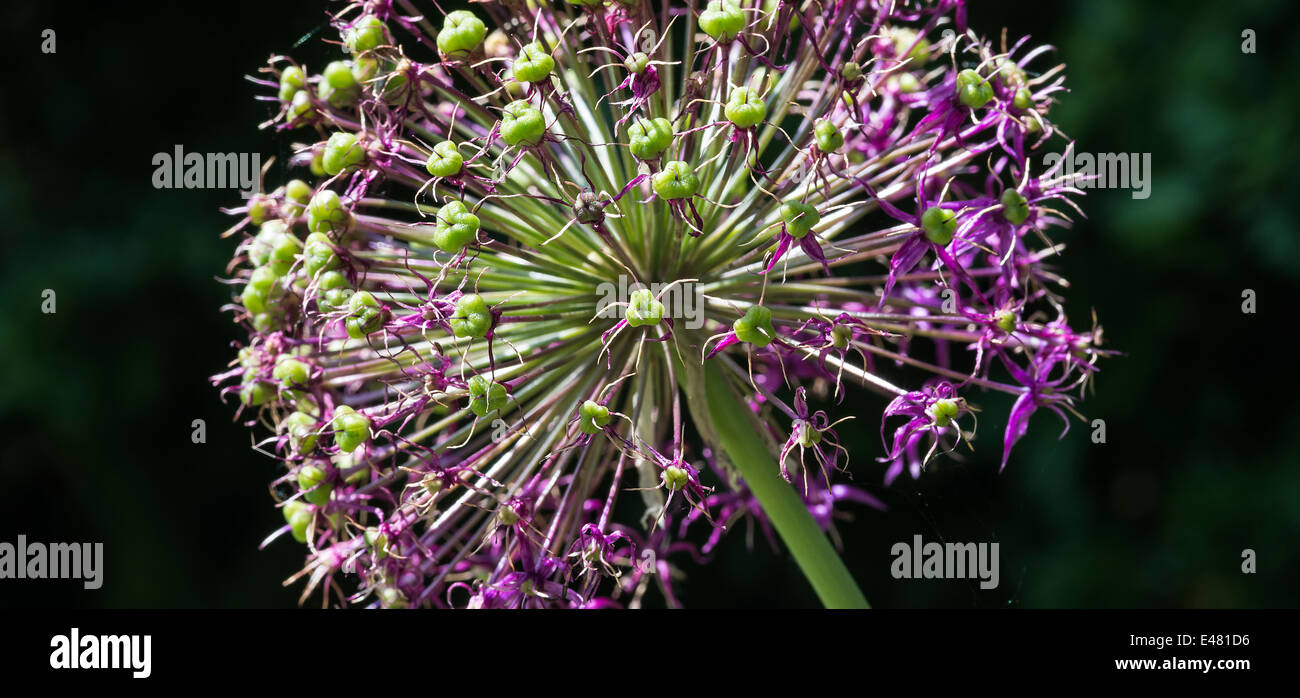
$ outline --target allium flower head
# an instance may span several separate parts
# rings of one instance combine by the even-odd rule
[[[249,333],[231,370],[214,378],[285,467],[273,486],[290,535],[308,550],[304,593],[358,605],[503,607],[638,605],[651,587],[674,605],[680,564],[706,562],[723,532],[741,525],[785,541],[802,565],[809,555],[807,526],[823,546],[838,507],[881,503],[848,482],[920,475],[927,464],[973,439],[978,396],[997,391],[1015,396],[1003,439],[1004,459],[1039,408],[1065,418],[1095,367],[1099,330],[1075,331],[1066,320],[1049,232],[1069,222],[1071,181],[1053,171],[1036,171],[1029,154],[1057,134],[1048,116],[1065,80],[1046,47],[994,45],[966,27],[963,2],[716,0],[686,4],[629,0],[487,1],[445,13],[433,2],[370,0],[335,7],[340,59],[312,68],[275,55],[257,79],[274,114],[264,125],[295,139],[297,178],[235,210],[241,240],[232,267],[235,318]],[[844,446],[846,432],[873,433],[878,418],[882,446],[864,459]],[[863,389],[885,396],[883,414],[871,414]]]

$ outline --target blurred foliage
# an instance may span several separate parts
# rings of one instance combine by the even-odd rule
[[[1164,3],[1079,0],[1072,2],[974,2],[969,21],[979,32],[1027,34],[1058,47],[1071,90],[1053,116],[1082,152],[1152,152],[1151,198],[1134,201],[1125,190],[1092,191],[1080,203],[1089,217],[1056,237],[1068,245],[1061,263],[1072,282],[1070,316],[1081,326],[1095,307],[1109,345],[1126,355],[1106,361],[1085,415],[1107,420],[1107,444],[1091,444],[1087,424],[1076,423],[1060,442],[1054,417],[1039,414],[1004,473],[996,466],[1008,401],[982,398],[980,451],[962,462],[943,461],[918,480],[880,487],[878,398],[856,396],[839,410],[860,415],[845,431],[857,482],[887,500],[889,512],[862,510],[838,529],[851,567],[874,606],[1239,607],[1296,606],[1300,563],[1300,472],[1295,445],[1300,419],[1281,359],[1294,354],[1283,334],[1300,267],[1295,223],[1298,97],[1293,78],[1300,47],[1283,36],[1294,17],[1285,0]],[[5,605],[217,607],[294,605],[298,594],[277,584],[298,568],[302,549],[283,541],[259,552],[258,541],[281,523],[267,490],[274,464],[258,454],[205,379],[228,362],[236,330],[219,308],[229,297],[218,282],[234,244],[217,236],[230,222],[217,209],[236,202],[234,191],[154,190],[150,157],[179,143],[194,152],[258,151],[284,158],[288,144],[254,128],[267,114],[242,76],[324,22],[324,7],[314,0],[268,3],[121,3],[93,14],[69,3],[9,3],[0,16],[9,73],[0,116],[0,227],[4,243],[0,298],[0,540],[103,541],[107,558],[104,589],[89,593],[73,582],[6,582]],[[750,554],[742,526],[707,569],[686,562],[682,598],[690,606],[812,605],[816,602],[794,566],[756,536]],[[1000,542],[1001,585],[981,592],[975,582],[893,580],[889,547],[918,533],[928,540]],[[314,36],[295,55],[317,65],[331,50]],[[40,54],[40,29],[57,30],[58,54]],[[1240,573],[1243,548],[1258,552],[1258,574]],[[40,314],[41,291],[57,291],[57,314]],[[206,420],[207,444],[191,444],[191,420]],[[1258,54],[1241,53],[1241,31],[1257,31]],[[1241,292],[1258,292],[1258,314],[1241,313]]]

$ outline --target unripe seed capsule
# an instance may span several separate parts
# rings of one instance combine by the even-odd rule
[[[426,163],[426,169],[432,176],[445,178],[457,175],[461,172],[463,165],[463,158],[454,142],[447,140],[434,145]]]
[[[433,239],[435,245],[444,252],[451,253],[459,252],[476,239],[480,224],[479,218],[468,210],[462,201],[451,201],[437,211]]]
[[[949,210],[933,206],[925,210],[921,217],[922,228],[928,240],[937,245],[944,246],[952,241],[957,227],[956,214]]]
[[[441,30],[437,34],[436,43],[440,52],[447,57],[456,58],[465,58],[481,45],[486,35],[486,25],[471,12],[464,10],[457,10],[447,14]]]
[[[733,329],[738,339],[743,342],[749,343],[761,348],[766,346],[777,336],[771,321],[772,315],[770,310],[762,306],[754,305],[749,307],[744,315],[733,323]]]
[[[671,145],[674,134],[673,126],[668,119],[660,117],[653,119],[638,119],[629,126],[629,148],[634,157],[643,160],[650,160],[658,157]]]
[[[341,405],[335,408],[332,423],[334,430],[335,442],[343,452],[350,453],[367,441],[369,437],[369,418],[346,405]]]
[[[326,144],[323,159],[323,165],[327,174],[333,176],[360,165],[365,161],[366,151],[364,144],[360,143],[357,134],[343,132],[339,132],[330,136]]]
[[[514,101],[506,106],[501,119],[499,131],[503,140],[509,145],[513,146],[521,144],[528,146],[534,145],[541,141],[545,134],[546,125],[542,113],[535,107],[524,101]]]
[[[820,221],[820,216],[815,207],[810,204],[792,200],[782,204],[780,208],[780,214],[787,233],[796,239],[803,239]]]
[[[1030,216],[1030,208],[1026,199],[1016,189],[1006,189],[1000,199],[1003,209],[1003,215],[1006,220],[1014,225],[1021,225]]]
[[[734,40],[744,28],[746,24],[744,12],[734,0],[711,0],[707,4],[705,10],[700,13],[698,22],[700,29],[716,41],[724,42]]]
[[[461,297],[455,304],[455,315],[448,320],[455,337],[484,338],[491,328],[492,322],[492,315],[484,299],[476,294],[469,294]]]
[[[540,82],[548,78],[554,67],[555,61],[543,45],[537,42],[533,42],[523,46],[512,68],[512,75],[521,82],[532,83]]]
[[[648,289],[637,289],[630,294],[629,301],[625,316],[629,327],[653,326],[662,321],[665,311],[665,307],[662,302],[658,301]]]
[[[666,164],[663,169],[652,177],[652,186],[657,195],[668,200],[688,199],[697,193],[699,186],[699,180],[692,170],[689,164],[683,161],[671,161]]]

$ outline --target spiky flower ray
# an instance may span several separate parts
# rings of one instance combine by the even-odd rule
[[[1073,182],[1054,171],[1034,172],[1028,154],[1057,134],[1047,115],[1063,85],[1062,67],[1047,64],[1047,48],[995,47],[966,28],[962,2],[722,2],[706,4],[485,2],[452,14],[406,1],[347,3],[333,18],[348,57],[316,73],[277,55],[262,72],[276,113],[264,126],[311,135],[293,160],[317,181],[296,180],[233,211],[244,239],[231,266],[239,295],[232,309],[251,334],[231,370],[213,379],[240,400],[239,416],[271,432],[260,446],[287,466],[274,488],[291,535],[308,546],[303,599],[323,588],[323,600],[390,606],[636,606],[652,583],[675,605],[673,559],[705,561],[723,531],[745,523],[775,541],[762,509],[719,447],[701,400],[700,371],[720,372],[817,523],[831,534],[834,512],[843,502],[881,506],[870,494],[837,481],[850,455],[838,440],[847,416],[810,408],[804,385],[831,385],[841,412],[846,389],[860,384],[891,399],[880,422],[887,482],[972,439],[975,410],[961,393],[999,391],[1016,396],[1004,438],[1004,459],[1039,407],[1065,417],[1095,370],[1100,330],[1074,331],[1066,322],[1048,229],[1068,224]],[[699,294],[702,322],[686,322],[679,300]],[[913,368],[932,375],[920,386],[898,387]],[[687,541],[689,529],[713,527],[702,547]],[[646,287],[610,304],[608,288]]]

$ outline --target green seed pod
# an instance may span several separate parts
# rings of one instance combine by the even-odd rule
[[[295,411],[286,418],[284,424],[292,446],[298,453],[307,453],[313,450],[317,442],[317,437],[316,433],[318,426],[316,419],[309,414],[301,411]]]
[[[500,383],[475,375],[470,378],[467,382],[469,397],[469,407],[472,413],[480,417],[485,417],[488,413],[496,412],[505,407],[508,401],[508,395],[505,387]]]
[[[367,15],[358,20],[355,24],[344,33],[344,45],[351,54],[356,55],[373,49],[389,42],[386,26],[379,18],[372,15]]]
[[[372,526],[366,529],[363,535],[364,540],[368,546],[372,549],[372,553],[378,561],[388,556],[389,549],[389,541],[386,535],[377,528]]]
[[[323,165],[327,174],[333,176],[362,164],[366,157],[366,147],[360,143],[356,134],[344,132],[340,132],[332,134],[326,144],[323,159]]]
[[[848,61],[842,65],[839,72],[842,79],[846,82],[854,82],[862,77],[863,73],[859,64],[853,61]]]
[[[441,30],[437,34],[436,43],[439,50],[443,55],[452,58],[465,58],[481,45],[486,35],[486,28],[484,23],[471,12],[464,10],[457,10],[447,14]]]
[[[722,42],[734,40],[745,27],[746,21],[744,12],[734,0],[711,0],[707,4],[705,10],[700,13],[698,21],[699,28],[716,41]]]
[[[515,79],[527,83],[536,83],[547,79],[554,68],[555,61],[544,46],[538,42],[533,42],[522,46],[512,68],[512,73]]]
[[[742,342],[749,343],[761,348],[767,346],[777,335],[772,324],[772,314],[770,310],[762,306],[754,305],[749,307],[745,314],[733,323],[733,329],[738,339]]]
[[[295,235],[286,230],[276,238],[270,252],[270,259],[273,264],[281,264],[286,271],[302,252],[302,244]]]
[[[827,117],[814,122],[814,135],[817,146],[820,151],[827,154],[838,152],[844,143],[844,136],[838,127]]]
[[[285,199],[283,208],[286,215],[293,217],[301,216],[313,193],[311,186],[299,179],[294,179],[287,183],[285,190]]]
[[[994,315],[994,323],[998,328],[1004,332],[1013,332],[1017,328],[1018,320],[1015,313],[1009,309],[1004,309],[997,311]]]
[[[768,17],[765,28],[768,32],[773,28],[779,16],[779,12],[781,0],[764,0],[763,7],[764,12],[768,13]],[[788,31],[792,32],[799,28],[801,24],[800,17],[797,13],[792,13],[788,25]]]
[[[492,315],[484,299],[476,294],[462,295],[455,305],[455,312],[453,317],[448,320],[455,337],[483,338],[490,331],[492,324]]]
[[[258,233],[249,241],[248,246],[249,262],[256,266],[266,265],[271,259],[271,253],[279,243],[280,237],[284,235],[288,226],[281,220],[268,220],[260,226]]]
[[[265,334],[280,329],[280,320],[279,315],[271,313],[260,313],[252,316],[251,323],[256,332]]]
[[[650,160],[658,157],[671,145],[674,135],[674,130],[670,120],[660,117],[651,120],[640,118],[628,126],[630,152],[637,158],[641,160]]]
[[[317,98],[321,101],[325,102],[338,109],[350,107],[355,104],[361,93],[360,85],[354,82],[353,87],[343,89],[337,88],[326,79],[322,79],[318,85]],[[350,69],[346,72],[351,77]]]
[[[937,245],[944,246],[952,241],[957,227],[956,214],[949,210],[933,206],[925,210],[921,217],[922,228],[928,240]]]
[[[282,507],[282,512],[286,522],[290,525],[291,534],[298,543],[307,543],[307,530],[314,517],[314,513],[309,505],[299,500],[291,500]]]
[[[310,503],[322,506],[328,503],[333,485],[327,481],[327,474],[325,470],[315,465],[305,465],[298,471],[297,480],[300,491],[304,493],[304,499]]]
[[[324,81],[336,90],[347,91],[359,88],[357,80],[353,73],[351,63],[344,61],[333,61],[327,65],[322,74]]]
[[[316,114],[314,106],[306,89],[293,94],[290,104],[289,111],[290,120],[302,120],[306,121],[314,118]]]
[[[280,382],[284,388],[305,388],[309,384],[311,373],[311,368],[307,363],[283,353],[279,358],[273,370],[273,377]]]
[[[897,76],[897,86],[900,93],[907,94],[911,94],[917,92],[922,89],[922,84],[913,73],[907,72],[903,72]]]
[[[314,277],[323,270],[328,270],[338,267],[341,262],[329,237],[322,233],[312,233],[307,236],[303,251],[303,262],[304,270],[309,277]]]
[[[334,439],[341,451],[349,454],[368,441],[370,435],[369,431],[370,423],[368,418],[347,405],[340,405],[335,408],[331,422],[334,430]]]
[[[1014,225],[1021,225],[1030,216],[1030,208],[1026,199],[1016,189],[1008,188],[1001,196],[1000,201],[1003,207],[1003,215],[1006,220]]]
[[[307,84],[307,76],[300,67],[291,65],[281,72],[279,86],[279,98],[283,101],[289,101],[293,99],[297,92],[304,89]]]
[[[457,253],[476,240],[480,224],[479,218],[468,210],[463,202],[456,200],[445,205],[437,211],[433,239],[434,243],[441,251],[449,253]]]
[[[748,87],[741,87],[732,91],[724,110],[725,117],[737,127],[743,129],[751,128],[762,122],[767,112],[767,107],[764,101],[757,91]]]
[[[348,335],[354,339],[361,339],[382,328],[385,318],[379,303],[369,291],[358,291],[349,298],[348,305],[349,314],[345,321],[345,328]]]
[[[918,34],[915,30],[904,28],[899,28],[894,31],[894,42],[895,52],[900,61],[908,60],[908,68],[918,68],[923,66],[929,59],[930,42],[924,38],[917,40]]]
[[[461,173],[464,160],[457,147],[453,141],[447,140],[434,145],[426,163],[426,169],[432,176],[445,178],[455,176]]]
[[[319,276],[317,304],[320,311],[324,313],[331,313],[345,308],[354,291],[346,277],[341,271],[327,271]]]
[[[308,227],[311,232],[341,235],[349,230],[353,221],[351,212],[345,207],[338,193],[332,190],[326,189],[318,192],[311,200],[307,208],[308,222]]]
[[[1020,87],[1015,92],[1013,98],[1013,107],[1024,110],[1031,108],[1034,104],[1032,93],[1027,87]]]
[[[253,378],[246,377],[241,387],[240,394],[241,402],[246,405],[253,406],[259,406],[273,399],[276,394],[273,384]]]
[[[956,78],[957,96],[960,103],[971,108],[979,108],[994,98],[993,87],[975,71],[970,69],[960,71]]]
[[[780,214],[787,233],[796,239],[801,239],[811,232],[814,227],[820,222],[820,216],[815,207],[809,204],[795,200],[791,200],[782,204],[780,208]]]
[[[688,199],[697,193],[699,186],[699,180],[692,170],[689,164],[683,161],[672,161],[666,164],[663,170],[652,176],[652,186],[657,195],[666,200]]]
[[[635,52],[624,60],[624,65],[629,72],[633,74],[640,74],[649,66],[650,58],[645,52]]]
[[[846,325],[835,325],[831,332],[831,338],[832,346],[839,350],[846,350],[850,345],[853,339],[853,332],[852,328]]]
[[[241,295],[241,301],[248,312],[255,315],[265,312],[272,302],[282,297],[282,292],[277,292],[277,281],[281,276],[273,267],[263,265],[253,270]]]
[[[512,526],[518,523],[520,519],[518,512],[511,505],[502,505],[498,511],[497,516],[501,524],[507,526]]]
[[[248,214],[251,221],[256,225],[260,225],[269,220],[275,211],[275,205],[273,200],[269,197],[263,194],[258,194],[249,198],[248,209]]]
[[[933,421],[936,426],[943,427],[947,426],[953,418],[957,416],[960,408],[958,399],[945,398],[938,400],[932,405],[927,410]]]
[[[579,430],[583,433],[590,435],[596,434],[610,422],[610,414],[608,408],[591,400],[586,400],[579,408]]]
[[[662,480],[666,488],[672,491],[676,491],[681,489],[689,484],[690,478],[689,473],[684,469],[670,464],[664,471],[662,475]]]
[[[653,326],[662,321],[665,311],[665,307],[662,302],[656,300],[649,289],[637,289],[630,294],[629,303],[625,315],[629,327]]]
[[[534,145],[541,141],[545,134],[546,127],[544,117],[538,109],[525,101],[514,101],[506,106],[501,119],[499,132],[503,140],[509,145],[514,146],[522,143],[527,146]]]

